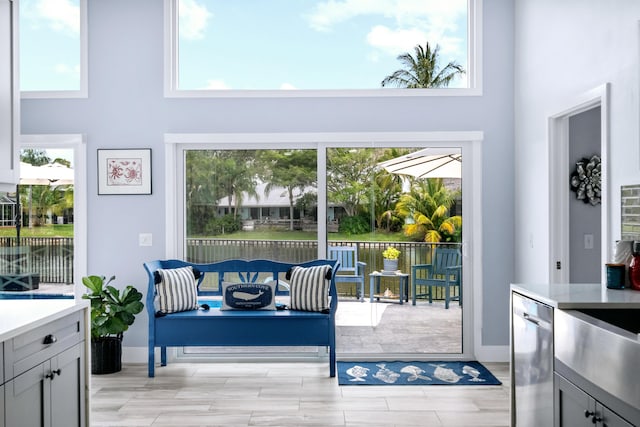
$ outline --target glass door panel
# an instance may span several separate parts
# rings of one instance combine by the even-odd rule
[[[462,288],[461,267],[462,217],[461,150],[457,148],[376,147],[372,148],[327,148],[327,238],[330,255],[333,248],[353,247],[364,274],[344,272],[345,277],[338,280],[340,300],[337,318],[338,353],[342,355],[417,354],[462,354],[462,309],[459,300]],[[448,252],[453,255],[444,263],[451,263],[450,275],[435,267]]]

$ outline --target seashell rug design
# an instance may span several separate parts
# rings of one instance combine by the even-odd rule
[[[446,361],[408,362],[395,361],[391,362],[337,362],[339,385],[468,385],[498,385],[502,384],[487,368],[477,361]]]

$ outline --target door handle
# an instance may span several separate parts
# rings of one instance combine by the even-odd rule
[[[525,312],[523,314],[524,319],[536,325],[538,325],[541,323],[536,319],[532,317],[532,316]]]

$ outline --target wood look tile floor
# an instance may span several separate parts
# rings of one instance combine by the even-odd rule
[[[509,425],[509,380],[507,363],[485,363],[486,367],[502,382],[502,386],[339,386],[336,378],[328,377],[327,362],[256,363],[180,363],[176,362],[156,370],[156,378],[147,378],[147,365],[139,364],[124,365],[121,372],[108,375],[93,375],[91,379],[91,426],[178,426],[182,427],[209,426],[416,426],[485,426],[504,427]]]

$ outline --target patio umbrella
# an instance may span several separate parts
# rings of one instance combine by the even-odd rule
[[[430,147],[392,159],[378,163],[378,166],[383,168],[390,173],[394,174],[410,176],[417,178],[461,178],[461,170],[462,156],[459,149],[449,148]]]
[[[20,164],[20,185],[64,185],[73,184],[74,180],[74,170],[58,163],[40,166],[36,166],[22,162]]]

